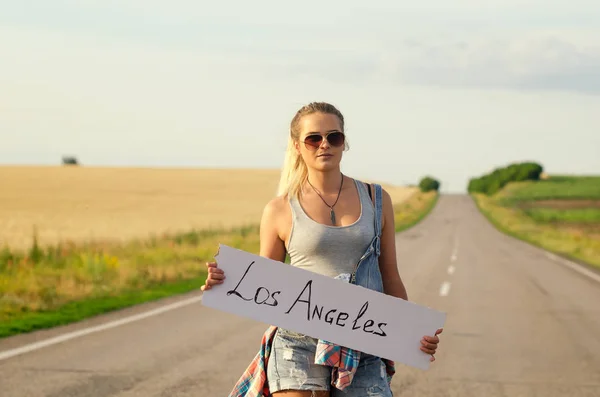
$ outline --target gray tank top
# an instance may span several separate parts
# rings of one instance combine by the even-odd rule
[[[374,220],[375,210],[367,188],[363,183],[353,180],[359,192],[361,207],[361,212],[357,222],[347,226],[332,226],[319,223],[308,216],[297,199],[292,197],[289,199],[292,215],[292,226],[287,248],[291,265],[331,277],[335,277],[343,273],[351,273],[375,235]]]

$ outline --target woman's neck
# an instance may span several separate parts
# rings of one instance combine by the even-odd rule
[[[323,172],[317,171],[313,171],[309,170],[308,175],[308,179],[310,182],[310,184],[322,194],[335,194],[339,191],[343,176],[340,170]]]

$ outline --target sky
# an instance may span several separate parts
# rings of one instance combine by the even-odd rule
[[[443,192],[464,192],[469,179],[513,162],[537,161],[551,174],[600,174],[600,8],[595,0],[514,0],[326,1],[225,1],[221,2],[136,0],[0,0],[0,164],[60,164],[63,155],[75,155],[84,166],[278,168],[282,165],[292,117],[299,107],[314,100],[334,103],[344,114],[350,150],[343,155],[342,171],[349,176],[397,184],[415,184],[427,174],[440,180]]]

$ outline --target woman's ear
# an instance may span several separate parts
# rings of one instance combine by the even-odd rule
[[[296,153],[296,154],[300,156],[301,154],[300,150],[299,143],[298,141],[294,141],[294,146]]]

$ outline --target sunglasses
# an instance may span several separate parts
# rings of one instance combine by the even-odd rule
[[[305,147],[308,149],[312,149],[317,150],[320,146],[325,138],[332,147],[338,147],[342,146],[345,142],[345,135],[341,132],[336,131],[328,134],[324,137],[319,134],[315,134],[309,135],[304,139]]]

